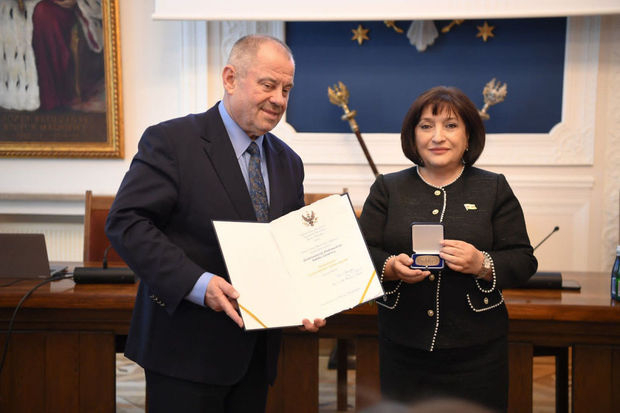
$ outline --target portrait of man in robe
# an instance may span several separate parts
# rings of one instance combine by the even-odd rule
[[[5,156],[69,156],[86,157],[97,156],[98,150],[93,145],[109,143],[106,96],[106,41],[104,28],[106,5],[108,12],[117,0],[0,0],[0,126],[0,155]],[[18,149],[5,152],[1,149]]]

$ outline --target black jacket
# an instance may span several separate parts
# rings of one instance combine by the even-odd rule
[[[164,375],[205,383],[229,385],[238,381],[247,369],[258,333],[241,330],[226,314],[196,305],[184,299],[203,272],[208,271],[226,278],[227,272],[211,220],[233,220],[256,221],[251,199],[231,143],[216,105],[207,112],[168,121],[148,128],[141,138],[138,151],[121,185],[107,220],[106,233],[115,249],[141,279],[126,348],[126,355],[144,367]],[[283,141],[268,133],[264,141],[270,184],[270,218],[274,219],[303,206],[303,166],[300,158]],[[275,377],[280,331],[271,330],[267,333],[267,374],[272,381]]]
[[[536,271],[537,263],[526,230],[522,210],[504,176],[468,166],[456,181],[442,188],[436,188],[424,182],[417,173],[416,166],[399,172],[378,176],[365,203],[360,220],[360,224],[378,274],[382,271],[385,260],[391,255],[412,254],[411,222],[440,222],[443,213],[444,238],[465,241],[490,254],[494,263],[496,275],[496,287],[490,282],[475,280],[474,276],[455,272],[447,267],[417,284],[402,283],[398,292],[377,300],[391,307],[400,293],[398,305],[392,310],[379,305],[379,330],[382,338],[407,346],[424,349],[463,347],[483,343],[507,334],[508,318],[500,289],[521,285]],[[386,292],[394,290],[399,282],[384,282]]]

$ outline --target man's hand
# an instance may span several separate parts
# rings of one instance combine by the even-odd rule
[[[214,275],[208,283],[205,296],[205,305],[217,312],[223,311],[236,323],[241,327],[243,327],[243,320],[237,311],[238,307],[237,301],[239,294],[230,283],[221,277]]]
[[[326,320],[324,319],[314,319],[314,322],[310,322],[310,320],[308,319],[303,319],[302,322],[303,326],[300,326],[299,329],[303,331],[313,332],[317,332],[320,328],[325,326],[326,324]]]

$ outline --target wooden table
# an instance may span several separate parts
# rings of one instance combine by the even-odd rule
[[[69,412],[115,412],[115,337],[128,332],[137,284],[75,285],[70,279],[44,285],[27,300],[17,315],[6,361],[0,379],[0,412],[56,411]],[[510,411],[526,412],[532,411],[532,359],[533,345],[572,346],[573,411],[612,412],[620,403],[620,329],[620,303],[609,299],[609,275],[600,273],[582,274],[564,274],[582,284],[581,292],[549,290],[515,290],[505,291],[510,320]],[[365,304],[355,309],[329,318],[328,325],[318,334],[303,333],[295,328],[285,330],[278,379],[269,396],[269,412],[316,412],[318,408],[318,338],[325,337],[354,340],[356,356],[356,405],[358,409],[378,401],[378,376],[376,311],[373,306]],[[21,298],[37,281],[28,280],[0,290],[0,345],[4,345],[6,329],[14,308]]]
[[[580,292],[565,290],[506,290],[505,296],[510,319],[509,331],[510,353],[510,381],[509,404],[510,411],[530,412],[532,407],[532,346],[570,347],[572,351],[572,386],[571,399],[574,412],[614,412],[620,405],[620,372],[620,303],[610,299],[610,275],[606,273],[563,273],[564,278],[577,280],[582,287]]]
[[[620,302],[611,301],[609,290],[609,275],[601,273],[565,273],[564,278],[577,280],[582,286],[581,291],[557,290],[508,290],[504,292],[510,319],[509,332],[510,381],[509,398],[509,412],[532,412],[533,346],[571,347],[572,351],[572,404],[574,412],[616,412],[620,404],[620,311]],[[356,408],[360,409],[379,401],[378,351],[376,317],[376,307],[367,304],[329,318],[327,326],[317,335],[301,334],[295,330],[285,330],[281,363],[277,383],[270,397],[272,411],[286,412],[293,411],[316,412],[318,396],[316,361],[318,356],[317,337],[331,337],[354,340],[356,356]]]
[[[0,412],[108,412],[115,412],[115,337],[127,334],[136,293],[136,284],[75,285],[72,280],[61,280],[42,286],[27,300],[17,314],[6,361],[0,379]],[[0,346],[4,346],[8,323],[16,305],[24,294],[39,282],[34,280],[28,280],[0,289]],[[0,280],[1,285],[7,280]]]

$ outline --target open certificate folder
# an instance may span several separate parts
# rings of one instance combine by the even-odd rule
[[[241,294],[238,301],[246,330],[300,325],[303,319],[324,318],[383,295],[383,291],[358,225],[349,197],[345,194],[327,197],[268,223],[213,221],[233,287]]]

